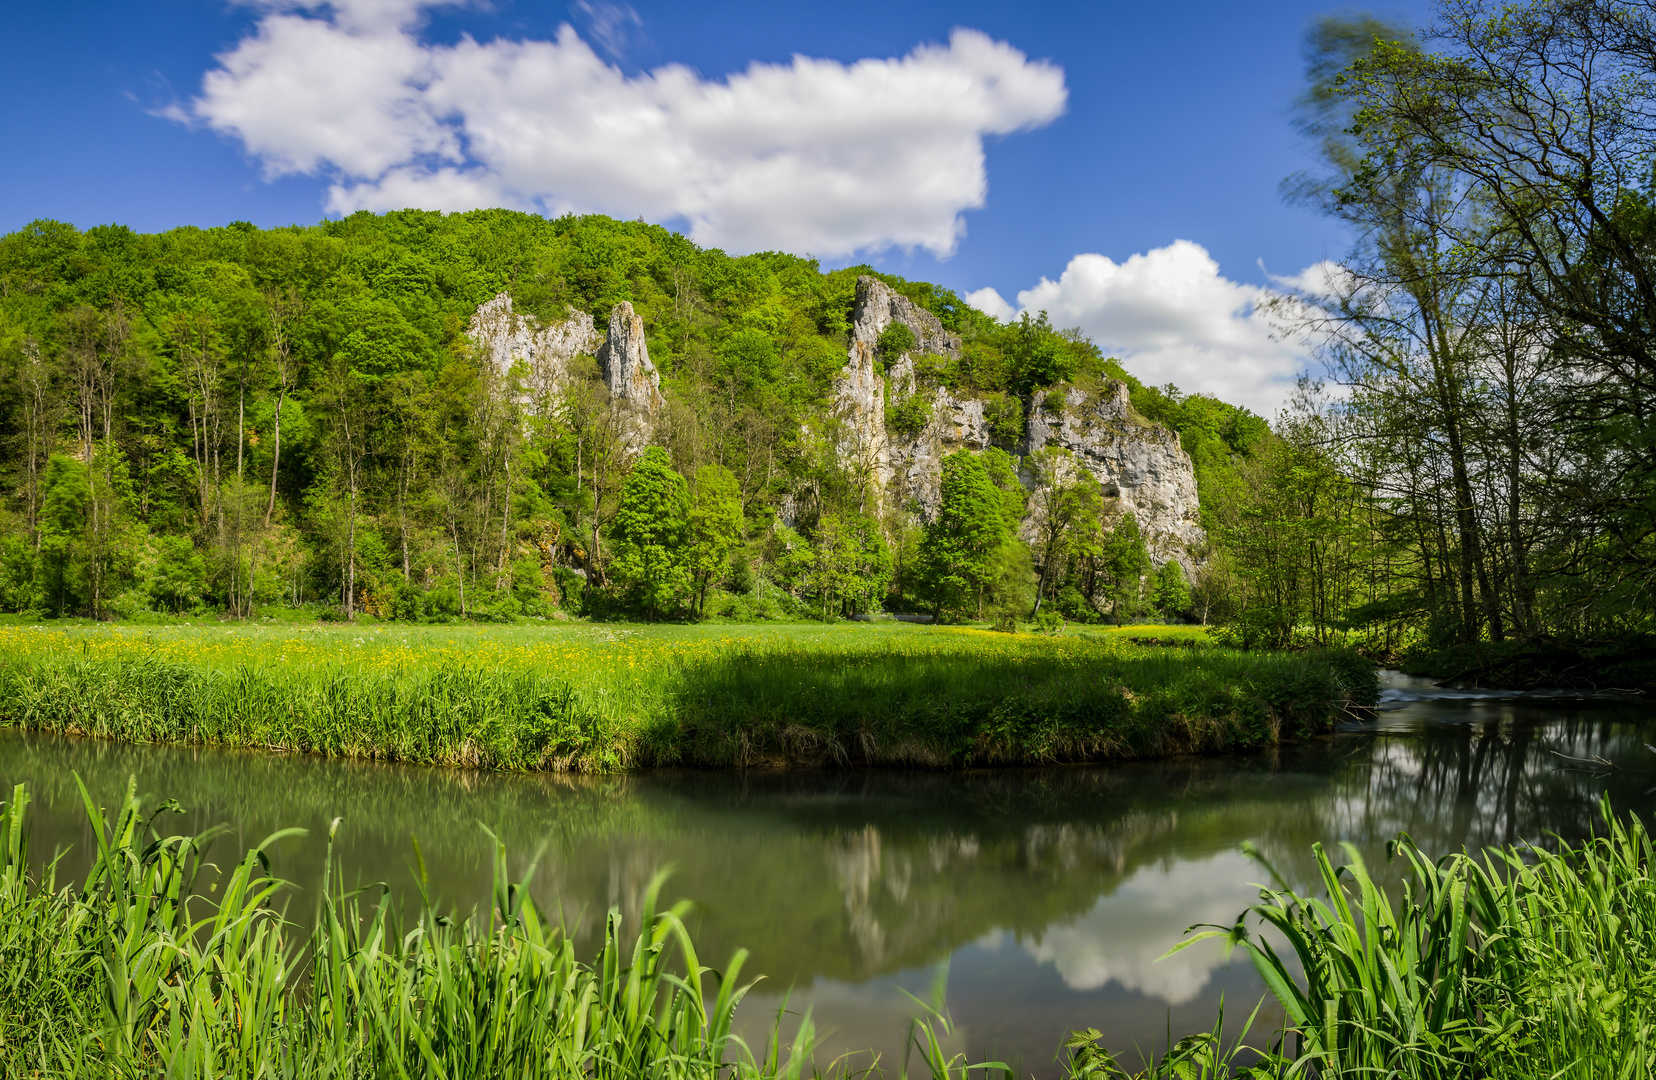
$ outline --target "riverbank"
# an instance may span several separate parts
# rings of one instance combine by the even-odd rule
[[[1555,688],[1595,692],[1633,692],[1656,695],[1656,637],[1637,635],[1613,641],[1579,642],[1546,637],[1526,640],[1456,646],[1435,650],[1422,649],[1408,655],[1397,665],[1405,674],[1433,678],[1446,685],[1495,689],[1525,690]]]
[[[1330,730],[1337,720],[1375,704],[1379,688],[1373,667],[1349,652],[1245,653],[1216,648],[1172,650],[1134,644],[1119,635],[1050,637],[904,625],[749,628],[726,626],[622,627],[593,624],[574,627],[422,628],[204,626],[0,629],[0,725],[129,741],[253,747],[343,757],[493,769],[603,772],[657,766],[883,765],[933,768],[1114,760],[1254,749]]]

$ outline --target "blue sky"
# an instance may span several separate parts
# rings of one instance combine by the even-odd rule
[[[84,226],[115,221],[148,231],[184,224],[311,222],[350,206],[498,204],[603,211],[661,221],[734,251],[773,247],[817,253],[830,265],[859,261],[952,287],[1003,315],[1023,306],[1052,309],[1056,322],[1081,325],[1146,376],[1270,408],[1305,357],[1251,313],[1267,274],[1294,276],[1342,254],[1347,240],[1336,225],[1280,200],[1278,182],[1310,162],[1287,117],[1301,78],[1300,37],[1326,2],[815,4],[497,0],[439,7],[416,0],[341,0],[336,8],[297,0],[34,4],[3,0],[0,33],[11,47],[0,75],[0,137],[10,159],[0,173],[0,231],[46,216]],[[1376,8],[1410,24],[1427,15],[1421,4]]]

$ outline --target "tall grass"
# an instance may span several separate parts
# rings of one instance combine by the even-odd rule
[[[1336,867],[1319,844],[1315,850],[1325,896],[1304,897],[1287,888],[1268,889],[1252,911],[1288,950],[1280,954],[1270,938],[1250,934],[1245,923],[1196,934],[1174,950],[1214,936],[1244,948],[1290,1020],[1272,1055],[1249,1076],[1439,1080],[1450,1078],[1645,1078],[1656,1076],[1656,853],[1640,820],[1618,821],[1605,802],[1605,835],[1554,852],[1535,847],[1509,848],[1477,857],[1462,852],[1433,861],[1404,836],[1391,847],[1409,873],[1395,898],[1380,890],[1354,846],[1345,847],[1350,863]]]
[[[450,645],[364,644],[360,636],[342,649],[318,648],[315,640],[234,637],[207,628],[155,642],[116,636],[0,633],[0,724],[146,742],[206,743],[287,749],[327,755],[492,768],[602,771],[659,764],[870,763],[928,766],[1112,759],[1252,748],[1327,728],[1350,707],[1372,704],[1377,692],[1373,668],[1346,654],[1247,654],[1218,650],[1173,652],[1100,639],[1051,639],[960,631],[893,633],[864,630],[832,637],[774,636],[596,641],[555,635]]]
[[[0,811],[0,1068],[6,1076],[266,1078],[304,1077],[537,1078],[794,1078],[816,1073],[814,1031],[808,1014],[790,1040],[782,1036],[780,1014],[766,1045],[754,1050],[732,1031],[732,1019],[751,983],[741,982],[742,951],[719,972],[702,964],[683,922],[686,904],[658,910],[659,874],[647,891],[640,927],[630,934],[612,910],[596,958],[583,963],[568,938],[537,911],[523,882],[508,879],[504,848],[496,843],[494,896],[487,912],[458,917],[439,911],[428,897],[413,923],[403,923],[383,887],[347,892],[329,849],[329,882],[308,935],[298,934],[277,906],[285,885],[265,872],[262,843],[222,874],[206,861],[215,834],[167,835],[156,827],[167,806],[145,814],[130,784],[120,807],[107,818],[81,787],[98,852],[85,881],[58,885],[53,864],[38,877],[29,873],[26,824],[27,790],[20,785]],[[913,1038],[929,1076],[961,1078],[977,1066],[941,1052],[934,1013],[917,1019]],[[850,1062],[829,1069],[849,1076]]]
[[[307,933],[283,917],[284,883],[269,875],[262,855],[278,833],[222,872],[207,859],[216,834],[170,835],[158,826],[169,803],[145,814],[130,784],[118,809],[107,816],[81,788],[97,853],[84,880],[58,883],[55,862],[31,872],[24,786],[0,807],[0,1068],[6,1076],[119,1077],[562,1077],[736,1080],[879,1074],[874,1060],[819,1062],[809,1015],[787,1039],[779,1015],[764,1046],[753,1049],[733,1031],[733,1017],[748,989],[739,950],[721,972],[703,965],[683,921],[684,905],[659,909],[660,875],[648,887],[639,926],[629,933],[613,910],[591,963],[529,900],[526,879],[510,880],[503,846],[494,840],[495,883],[489,909],[462,917],[437,909],[422,877],[420,910],[406,923],[383,886],[349,891],[333,857]],[[1656,1077],[1656,852],[1641,823],[1617,821],[1605,806],[1606,835],[1552,852],[1529,848],[1432,860],[1403,838],[1394,849],[1410,873],[1394,897],[1381,891],[1355,852],[1339,868],[1318,847],[1324,897],[1268,888],[1252,910],[1287,951],[1238,924],[1191,935],[1178,949],[1214,936],[1246,950],[1289,1019],[1262,1050],[1249,1048],[1257,1012],[1231,1036],[1221,1015],[1213,1030],[1186,1036],[1136,1074],[1128,1072],[1091,1031],[1075,1032],[1059,1053],[1071,1080],[1265,1080],[1635,1078]],[[900,1072],[958,1079],[1005,1069],[944,1051],[949,1025],[938,987],[935,1003],[919,1005]]]

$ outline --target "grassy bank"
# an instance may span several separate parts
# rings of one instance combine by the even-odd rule
[[[85,880],[61,884],[28,855],[27,790],[20,785],[0,807],[0,1064],[5,1076],[462,1077],[731,1078],[882,1076],[897,1070],[864,1056],[817,1062],[812,1023],[775,1024],[765,1046],[751,1046],[732,1033],[733,1018],[749,986],[740,950],[719,971],[703,964],[682,919],[686,905],[658,909],[659,875],[648,889],[638,928],[625,927],[614,910],[590,962],[529,898],[528,881],[508,879],[505,848],[495,841],[493,903],[468,915],[439,910],[428,898],[413,914],[400,911],[383,885],[348,892],[331,853],[308,933],[282,917],[288,886],[268,874],[259,847],[237,862],[210,863],[214,834],[168,835],[165,808],[147,814],[129,789],[113,815],[85,799],[97,856]],[[1338,868],[1316,847],[1325,892],[1316,898],[1272,890],[1231,929],[1195,936],[1180,948],[1216,936],[1247,949],[1289,1019],[1286,1029],[1248,1041],[1271,1050],[1238,1067],[1234,1027],[1190,1035],[1135,1076],[1151,1080],[1399,1077],[1408,1080],[1648,1078],[1656,1074],[1656,887],[1651,840],[1637,822],[1623,826],[1608,815],[1605,837],[1555,852],[1507,849],[1481,861],[1465,854],[1434,860],[1403,839],[1396,851],[1411,873],[1395,899],[1376,888],[1360,861]],[[939,1049],[950,1022],[940,1000],[930,1010],[916,1002],[911,1058],[898,1074],[957,1079],[1000,1072]],[[1092,1031],[1074,1033],[1059,1056],[1072,1080],[1128,1078]],[[1272,940],[1242,930],[1253,920],[1271,927]]]
[[[1405,673],[1434,678],[1459,685],[1506,689],[1568,688],[1591,692],[1618,691],[1656,692],[1656,635],[1631,635],[1622,639],[1602,641],[1572,641],[1544,638],[1418,650],[1406,656],[1400,667]]]
[[[1178,650],[1134,645],[1123,635],[1044,637],[909,626],[788,627],[312,628],[208,627],[72,629],[0,628],[0,723],[31,729],[146,742],[206,743],[421,763],[506,769],[607,770],[658,765],[875,764],[934,767],[1112,759],[1248,749],[1327,729],[1349,709],[1373,703],[1377,686],[1372,668],[1347,653],[1247,654],[1218,649]]]

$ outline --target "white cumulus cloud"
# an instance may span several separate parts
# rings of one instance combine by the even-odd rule
[[[1062,113],[1068,97],[1062,70],[972,29],[956,29],[946,44],[921,44],[905,56],[850,63],[796,56],[789,64],[754,64],[723,79],[708,79],[680,64],[630,76],[604,60],[567,24],[552,40],[462,39],[450,46],[421,40],[421,0],[263,0],[255,30],[217,60],[184,115],[241,141],[269,175],[306,174],[332,178],[327,204],[333,212],[413,206],[449,210],[499,205],[552,213],[592,212],[686,223],[694,240],[740,252],[771,248],[833,256],[896,247],[951,254],[964,230],[963,214],[986,200],[983,139],[1046,125]],[[630,13],[624,6],[588,4],[594,11]]]
[[[1206,249],[1190,241],[1180,240],[1118,262],[1099,254],[1076,254],[1056,281],[1043,277],[1034,287],[1019,291],[1015,306],[991,288],[967,294],[968,301],[984,312],[1006,320],[1024,311],[1046,311],[1056,327],[1080,327],[1108,354],[1119,357],[1137,378],[1156,385],[1173,383],[1186,393],[1205,393],[1273,417],[1308,362],[1306,346],[1283,327],[1281,316],[1263,307],[1274,294],[1268,289],[1227,279]],[[1299,287],[1325,284],[1333,271],[1319,264],[1281,282]]]
[[[1139,869],[1079,919],[1049,926],[1023,948],[1039,963],[1052,963],[1067,986],[1077,990],[1093,990],[1111,982],[1175,1005],[1194,1000],[1226,960],[1218,947],[1192,948],[1163,959],[1169,944],[1178,941],[1193,922],[1227,925],[1257,897],[1257,888],[1247,884],[1253,875],[1253,865],[1241,855],[1225,853],[1207,859]]]

